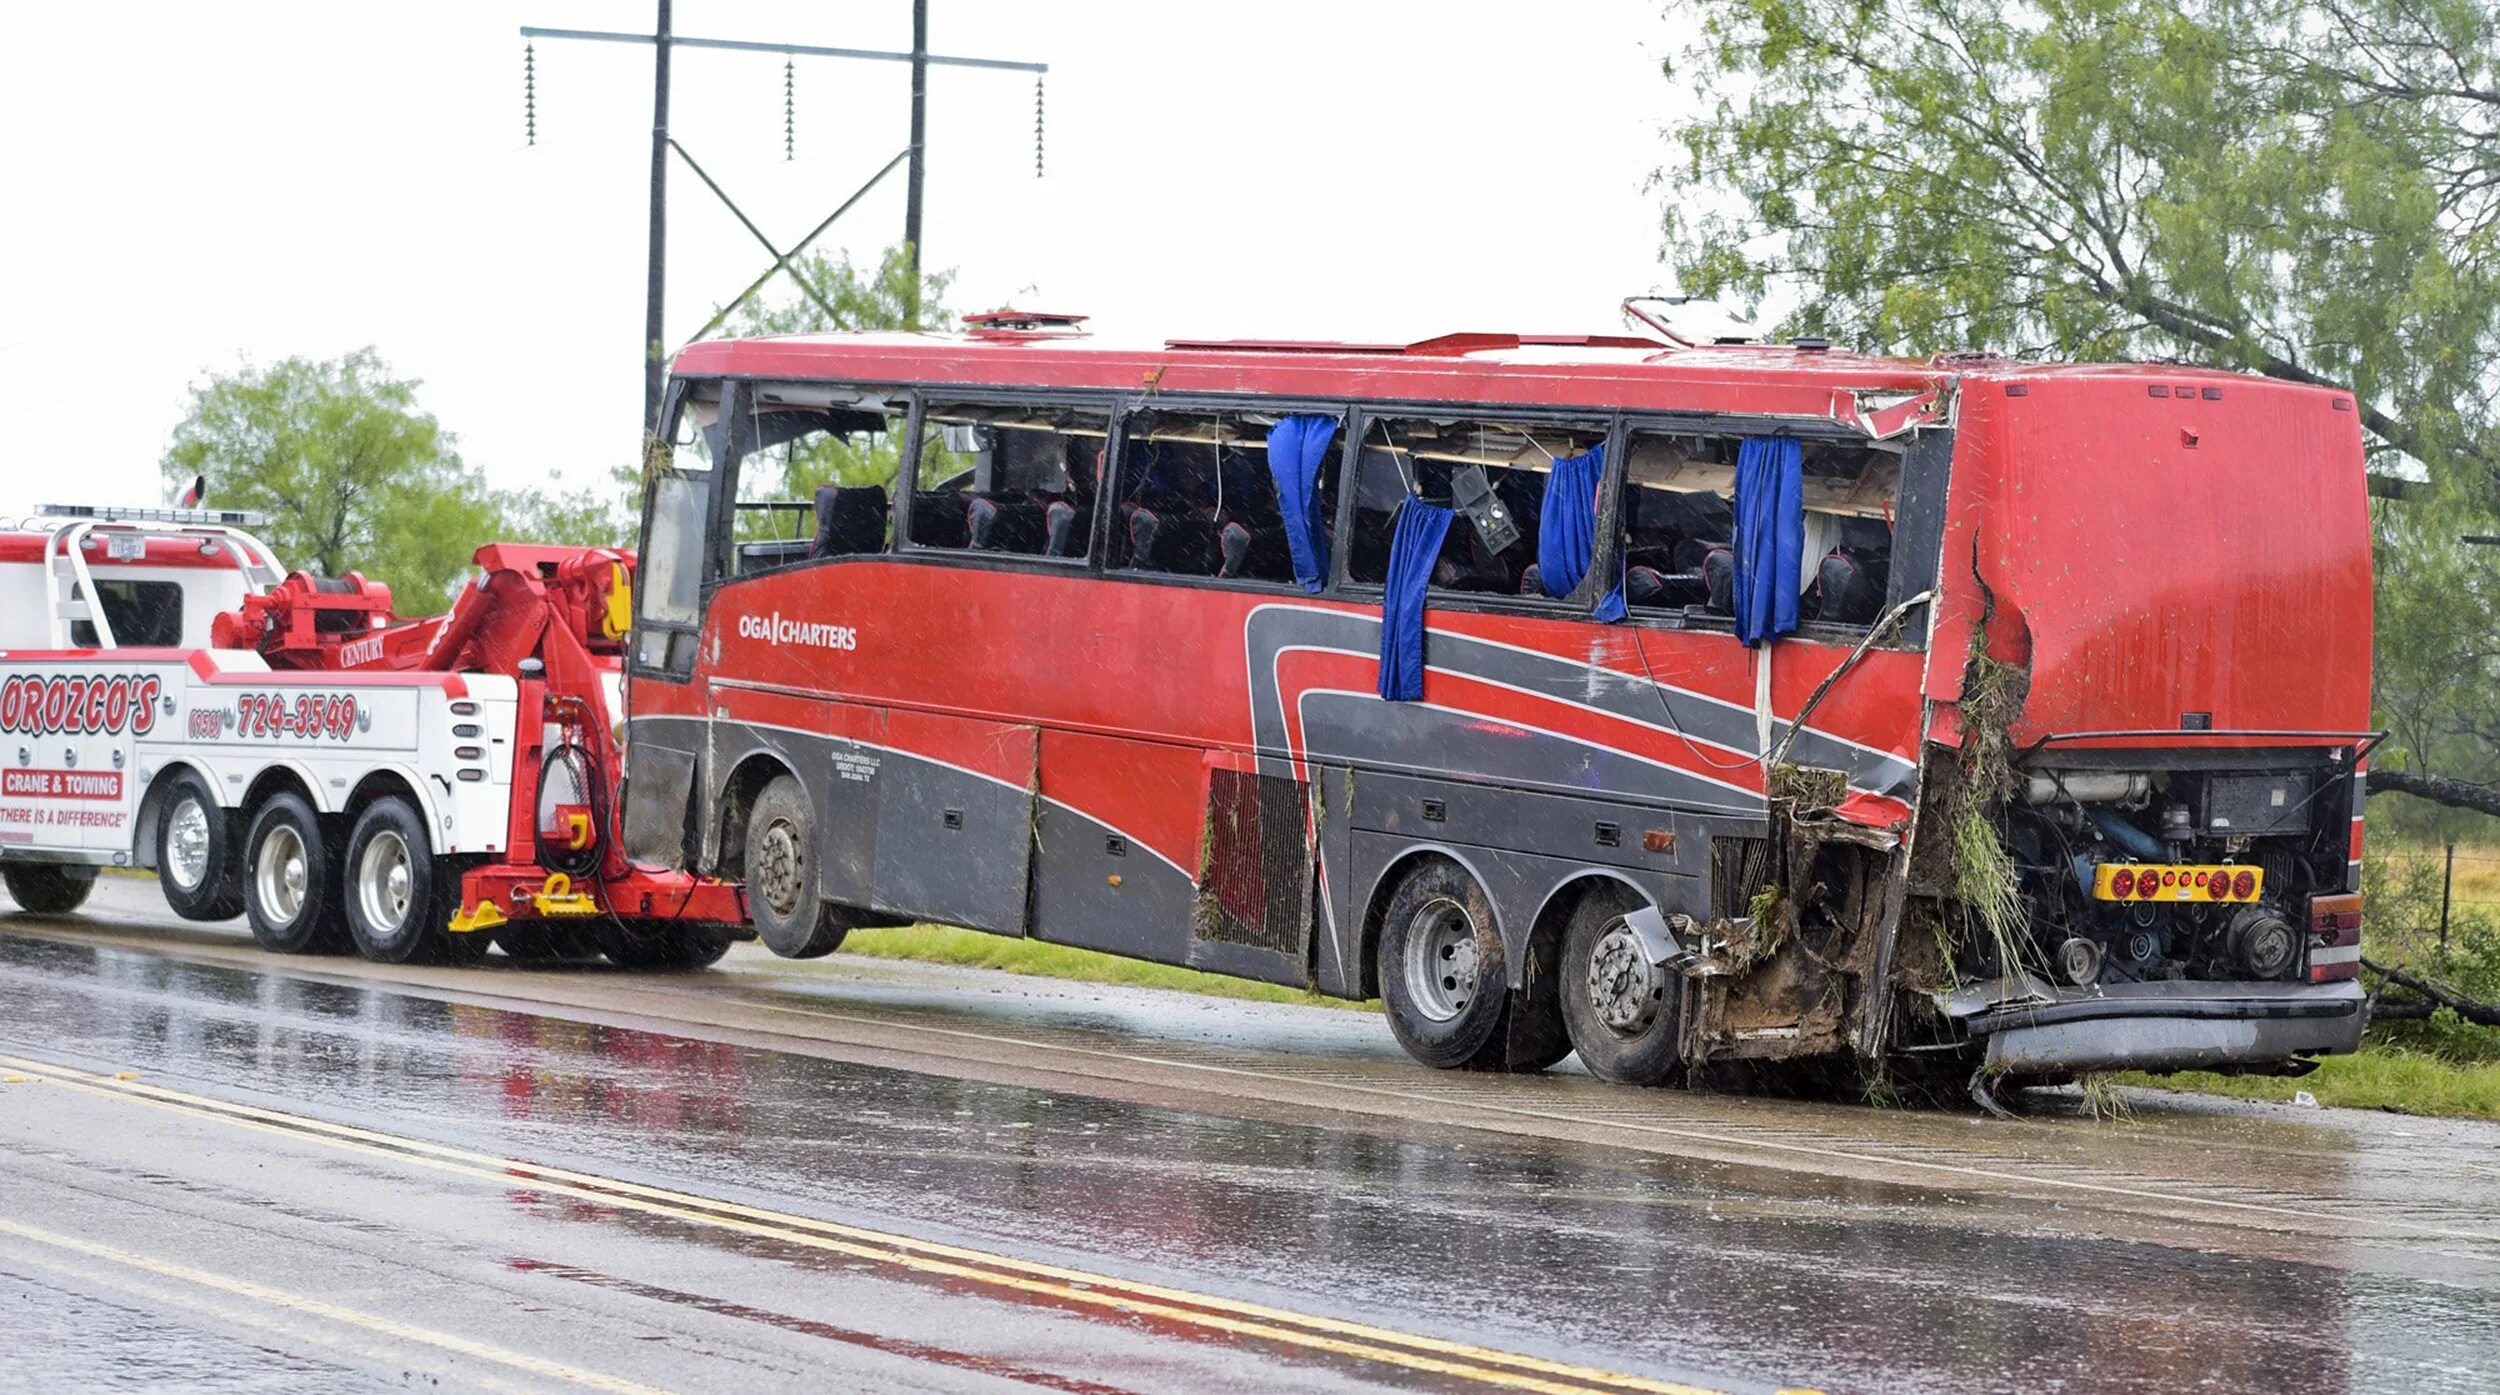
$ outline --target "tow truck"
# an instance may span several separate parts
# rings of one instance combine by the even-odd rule
[[[56,915],[77,909],[102,868],[153,869],[170,909],[194,921],[245,916],[258,943],[280,953],[355,951],[380,962],[474,963],[494,944],[520,960],[601,955],[632,968],[701,968],[751,932],[739,884],[630,863],[611,825],[621,758],[622,650],[630,624],[631,551],[494,542],[476,549],[477,573],[442,616],[399,619],[388,587],[354,573],[334,579],[284,570],[249,514],[231,511],[53,506],[0,532],[0,881],[23,909]]]

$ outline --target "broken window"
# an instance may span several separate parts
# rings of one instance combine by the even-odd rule
[[[1746,437],[1738,434],[1642,430],[1629,437],[1620,521],[1624,547],[1626,598],[1632,610],[1727,618],[1734,612],[1733,498],[1738,455]],[[1892,543],[1892,508],[1900,477],[1900,452],[1887,443],[1808,439],[1800,442],[1804,538],[1797,610],[1802,621],[1857,626],[1870,623],[1884,608]]]
[[[1048,406],[941,402],[925,407],[908,537],[915,546],[1082,560],[1088,555],[1094,507],[1108,439],[1108,415],[1102,411]]]
[[[882,552],[890,539],[891,498],[906,433],[906,405],[894,390],[820,384],[755,384],[739,396],[744,417],[735,444],[743,453],[737,470],[736,576],[821,558]]]
[[[1430,591],[1537,598],[1545,596],[1536,564],[1542,500],[1553,461],[1600,448],[1607,433],[1602,425],[1524,423],[1493,418],[1372,418],[1366,423],[1359,456],[1354,522],[1348,545],[1349,579],[1371,585],[1384,582],[1397,507],[1409,496],[1452,510],[1455,514],[1427,584]]]
[[[1133,415],[1125,422],[1108,564],[1118,569],[1274,583],[1293,583],[1298,574],[1315,588],[1325,581],[1339,476],[1336,417],[1267,413],[1148,411]],[[1297,568],[1293,522],[1301,527],[1302,566]],[[1294,519],[1288,520],[1288,495],[1294,499]]]

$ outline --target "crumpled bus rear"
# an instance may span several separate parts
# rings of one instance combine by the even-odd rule
[[[1919,837],[1944,843],[1925,889],[1940,919],[1938,1012],[1961,1033],[1984,1040],[1986,1065],[1999,1074],[2046,1077],[2107,1068],[2305,1069],[2299,1058],[2357,1047],[2366,1014],[2358,975],[2361,773],[2370,747],[2371,556],[2361,436],[2349,394],[2205,372],[2136,369],[1968,382],[1954,467],[1938,620],[1927,660],[1931,742]]]

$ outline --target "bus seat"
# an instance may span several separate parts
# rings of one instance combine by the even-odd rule
[[[968,546],[968,496],[959,490],[924,490],[913,493],[910,521],[910,540],[918,545],[947,548],[962,548]]]
[[[1818,572],[1819,605],[1814,614],[1821,622],[1857,625],[1871,623],[1881,609],[1888,583],[1888,558],[1847,547],[1830,550],[1821,561]]]
[[[1045,555],[1064,558],[1086,556],[1091,528],[1091,509],[1081,509],[1067,499],[1052,499],[1044,507]]]
[[[966,510],[967,545],[972,549],[1032,555],[1042,553],[1046,538],[1043,504],[1034,498],[973,492],[967,495]]]
[[[816,534],[809,554],[811,558],[879,552],[884,548],[889,507],[887,492],[879,486],[840,486],[828,484],[819,487],[815,494]]]
[[[1228,578],[1280,581],[1292,579],[1291,553],[1282,526],[1254,527],[1239,520],[1227,520],[1218,531],[1218,544],[1221,560],[1217,575]]]
[[[1712,614],[1733,617],[1734,564],[1732,544],[1719,544],[1711,547],[1705,555],[1702,570],[1705,588],[1705,606]]]
[[[1133,569],[1190,575],[1210,575],[1215,565],[1209,555],[1214,532],[1209,521],[1188,510],[1159,508],[1133,503],[1121,505],[1129,542],[1127,565]]]

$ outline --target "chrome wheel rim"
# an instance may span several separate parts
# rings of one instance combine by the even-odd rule
[[[303,839],[294,828],[282,824],[272,828],[263,838],[256,861],[256,884],[263,910],[282,923],[292,923],[304,909],[309,883],[308,857]]]
[[[187,891],[199,886],[207,874],[209,855],[209,826],[206,812],[198,799],[186,796],[178,801],[169,816],[167,846],[164,871],[178,886]]]
[[[359,859],[357,882],[360,907],[368,925],[386,934],[399,930],[408,915],[413,893],[413,862],[406,842],[395,830],[381,829],[369,838]]]
[[[797,912],[803,885],[803,856],[796,830],[788,821],[777,820],[768,825],[762,840],[760,865],[753,869],[753,884],[777,918],[787,918]]]
[[[1657,1021],[1664,995],[1665,975],[1659,967],[1651,963],[1637,936],[1621,918],[1610,923],[1592,950],[1586,984],[1589,1001],[1600,1022],[1618,1036],[1637,1036]]]
[[[1418,1012],[1435,1022],[1455,1019],[1475,999],[1480,966],[1476,926],[1464,907],[1449,898],[1436,898],[1418,909],[1410,919],[1406,936],[1405,973],[1409,996]]]

